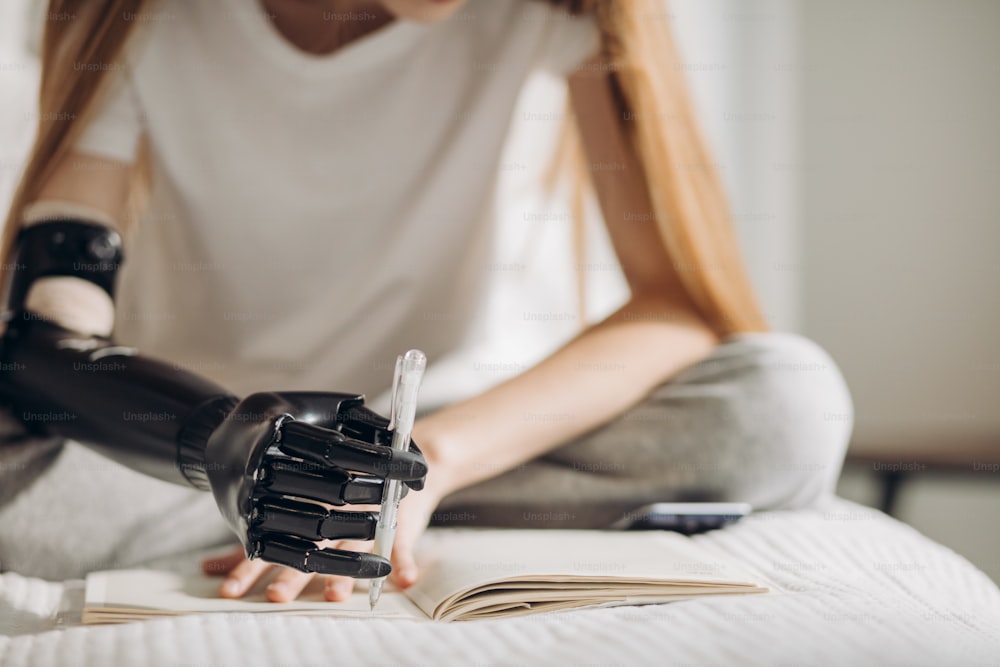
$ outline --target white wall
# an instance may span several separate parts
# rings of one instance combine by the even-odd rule
[[[669,0],[674,31],[704,127],[731,200],[731,208],[753,282],[772,327],[783,331],[800,329],[798,268],[800,264],[799,229],[800,225],[799,178],[799,79],[794,64],[799,61],[798,19],[799,3],[793,0]]]
[[[26,53],[25,46],[26,16],[27,4],[22,0],[8,0],[0,4],[0,209],[3,213],[0,217],[0,226],[5,217],[9,200],[23,165],[23,160],[34,131],[36,107],[35,97],[37,88],[38,68],[37,61]]]

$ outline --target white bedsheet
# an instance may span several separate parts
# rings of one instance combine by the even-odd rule
[[[771,595],[692,600],[667,605],[579,611],[515,619],[448,624],[228,614],[183,617],[104,627],[78,627],[79,584],[48,582],[8,573],[0,576],[0,664],[9,667],[20,665],[232,665],[236,666],[353,664],[570,665],[913,665],[1000,665],[1000,591],[989,579],[961,557],[889,517],[847,501],[836,500],[817,510],[757,514],[732,527],[697,537],[744,562],[775,590]],[[176,566],[194,567],[194,557]]]

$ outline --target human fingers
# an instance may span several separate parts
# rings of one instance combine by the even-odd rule
[[[405,499],[401,504],[391,558],[392,567],[391,580],[399,587],[403,589],[410,587],[416,582],[419,573],[415,557],[416,544],[428,525],[432,514],[438,503],[436,498],[425,491],[419,494],[413,494]]]
[[[244,557],[229,573],[219,589],[220,596],[227,598],[237,598],[243,596],[260,578],[271,567],[270,563],[259,559],[251,560]]]
[[[289,568],[281,567],[277,576],[265,588],[265,596],[269,601],[278,603],[289,602],[295,599],[312,579],[314,575]]]

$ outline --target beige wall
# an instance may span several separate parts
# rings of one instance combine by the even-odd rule
[[[835,2],[804,2],[803,20],[804,161],[803,277],[803,322],[805,331],[823,343],[842,365],[856,398],[858,436],[895,437],[992,433],[1000,439],[1000,109],[1000,3],[993,0],[839,0]]]

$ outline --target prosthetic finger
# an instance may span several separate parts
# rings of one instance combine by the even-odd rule
[[[251,557],[258,557],[302,571],[359,578],[375,578],[387,576],[392,570],[389,561],[374,554],[333,549],[321,549],[308,540],[292,536],[267,533],[259,537],[254,543],[254,549]]]
[[[378,516],[376,512],[365,511],[347,512],[327,509],[315,504],[286,498],[269,496],[256,500],[249,522],[252,531],[264,533],[283,533],[312,540],[335,539],[345,539],[368,540],[373,538]]]
[[[347,438],[340,432],[296,420],[286,420],[280,425],[278,448],[286,454],[332,467],[406,481],[417,480],[426,475],[427,467],[422,456],[411,451],[396,450],[386,446]]]
[[[423,489],[426,481],[425,476],[418,479],[406,481],[403,486],[402,491],[402,498],[406,495],[411,488],[416,491],[419,491]],[[409,449],[409,451],[423,459],[423,454],[414,441],[411,438]]]
[[[334,505],[355,504],[379,504],[382,500],[385,484],[382,478],[355,475],[342,470],[332,470],[315,463],[293,459],[279,459],[271,458],[264,461],[259,474],[256,489],[257,494],[284,495],[310,499]]]

